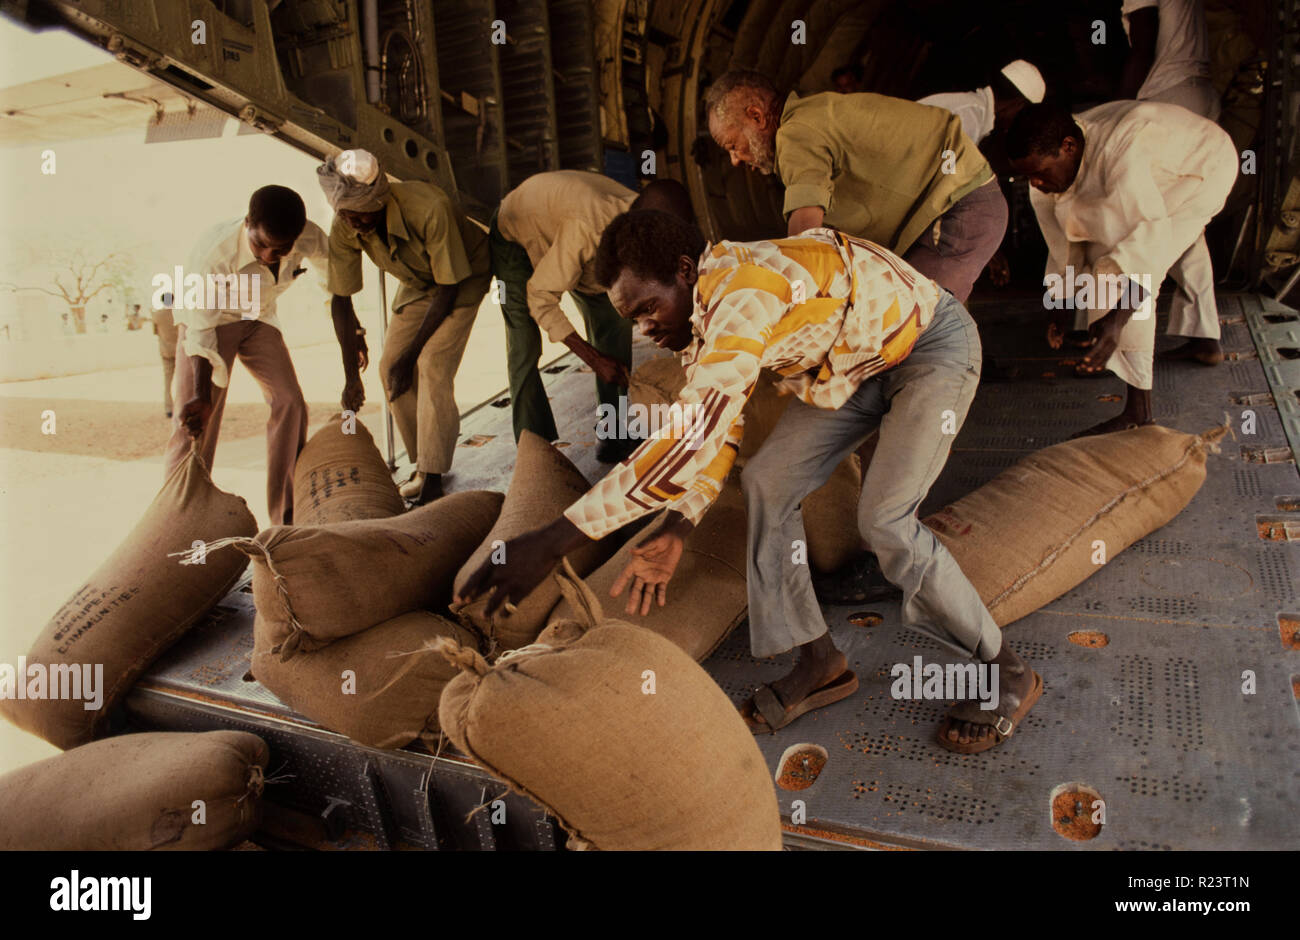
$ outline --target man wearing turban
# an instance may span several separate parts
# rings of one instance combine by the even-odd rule
[[[402,489],[403,495],[418,505],[443,495],[441,476],[449,470],[459,430],[459,414],[454,395],[454,380],[479,306],[491,279],[487,237],[438,186],[421,180],[389,183],[376,157],[365,150],[343,151],[318,168],[318,181],[336,214],[329,235],[329,284],[336,320],[352,311],[351,296],[362,289],[361,253],[399,283],[379,365],[393,418],[416,471]]]

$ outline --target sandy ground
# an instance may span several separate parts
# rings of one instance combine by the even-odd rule
[[[130,530],[162,485],[162,452],[171,432],[171,422],[163,416],[161,365],[34,381],[0,384],[0,525],[6,533],[0,580],[6,611],[0,626],[0,662],[15,664],[56,610]],[[236,365],[213,470],[215,484],[244,497],[261,526],[267,525],[265,427],[269,411],[252,376]],[[502,323],[498,309],[486,301],[477,320],[456,384],[456,397],[462,412],[494,396],[507,386]],[[310,409],[310,433],[339,408],[343,371],[336,343],[291,347],[297,373]],[[59,752],[53,746],[0,720],[0,774]],[[360,414],[382,447],[377,336],[370,334],[372,362],[365,375],[367,403]],[[41,434],[42,411],[54,410],[56,434]],[[541,361],[548,362],[568,350],[547,343]],[[405,461],[400,439],[395,444],[399,466]]]

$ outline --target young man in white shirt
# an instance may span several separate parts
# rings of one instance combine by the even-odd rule
[[[216,225],[201,238],[184,270],[183,283],[174,284],[175,316],[179,336],[175,387],[182,404],[166,454],[167,476],[187,457],[194,439],[207,466],[212,468],[233,362],[238,357],[261,387],[272,410],[267,432],[268,507],[271,524],[292,523],[294,464],[306,440],[307,407],[276,317],[276,298],[307,270],[302,261],[309,259],[322,276],[328,267],[328,247],[325,233],[307,218],[301,196],[284,186],[265,186],[253,193],[246,216]],[[358,410],[365,400],[359,372],[367,362],[363,345],[355,362],[346,362],[342,408]],[[348,329],[360,330],[354,315]]]
[[[1049,289],[1044,301],[1057,311],[1048,342],[1059,349],[1069,308],[1085,310],[1094,344],[1079,367],[1086,375],[1109,368],[1128,385],[1126,404],[1121,414],[1074,436],[1097,434],[1153,423],[1151,397],[1155,327],[1154,296],[1170,267],[1187,253],[1203,253],[1206,267],[1210,264],[1203,234],[1205,224],[1221,209],[1237,175],[1236,151],[1230,137],[1215,124],[1172,104],[1126,100],[1107,103],[1075,116],[1046,105],[1027,107],[1007,134],[1007,155],[1016,171],[1029,178],[1031,200],[1049,251],[1044,283]]]

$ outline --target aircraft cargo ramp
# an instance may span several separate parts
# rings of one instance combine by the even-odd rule
[[[1300,846],[1295,794],[1300,788],[1300,491],[1295,458],[1300,446],[1300,316],[1255,294],[1219,294],[1226,362],[1213,370],[1189,363],[1157,364],[1154,395],[1158,422],[1193,433],[1230,421],[1231,433],[1209,459],[1207,481],[1189,507],[1171,523],[1122,552],[1079,587],[1007,628],[1008,641],[1044,676],[1045,695],[1013,737],[987,754],[964,756],[945,751],[933,739],[946,703],[891,699],[889,666],[940,649],[931,639],[899,628],[898,601],[891,598],[825,608],[834,637],[860,678],[859,693],[757,741],[775,776],[786,749],[808,743],[826,750],[826,766],[806,790],[777,790],[784,817],[804,813],[802,825],[787,825],[787,846],[995,849],[1282,849]],[[261,734],[272,746],[267,827],[257,840],[269,846],[550,849],[564,846],[564,835],[531,801],[507,795],[509,825],[493,825],[473,808],[502,794],[505,788],[455,754],[432,755],[417,746],[390,753],[361,747],[296,716],[245,675],[252,642],[252,597],[238,590],[141,680],[127,703],[132,726],[153,729],[243,728]],[[984,384],[922,515],[962,496],[1025,456],[1117,411],[1101,397],[1123,392],[1118,378],[1078,379],[1046,348],[1038,295],[1008,302],[1004,297],[972,305],[987,347],[1001,363],[1021,369],[1017,381]],[[451,487],[506,489],[514,451],[505,395],[466,414]],[[568,453],[591,480],[601,472],[593,454],[591,375],[571,356],[550,365],[545,376]],[[757,685],[788,670],[790,656],[754,661],[743,623],[703,665],[737,704]],[[1095,839],[1071,842],[1054,831],[1053,798],[1062,787],[1100,796],[1106,819]],[[1077,645],[1069,635],[1085,630],[1106,635],[1105,646]],[[1255,434],[1242,434],[1246,409],[1255,412]],[[1254,693],[1243,692],[1247,670],[1254,675]],[[639,343],[637,361],[658,351]]]

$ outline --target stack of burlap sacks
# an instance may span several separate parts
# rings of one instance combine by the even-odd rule
[[[216,489],[196,454],[173,475],[134,531],[46,627],[27,660],[41,664],[103,663],[105,675],[104,709],[86,712],[79,701],[0,701],[8,718],[71,752],[0,777],[0,848],[143,849],[225,848],[244,840],[258,825],[268,751],[261,739],[244,733],[133,734],[89,742],[110,731],[107,718],[147,666],[229,592],[251,558],[255,608],[252,675],[284,702],[313,721],[370,746],[394,748],[421,737],[440,745],[439,699],[461,669],[442,647],[481,663],[536,641],[561,593],[549,577],[506,619],[488,619],[481,601],[447,613],[454,586],[510,538],[550,521],[589,487],[586,480],[558,450],[532,434],[521,440],[509,497],[484,491],[456,493],[408,513],[366,428],[336,416],[303,449],[295,475],[295,524],[259,531],[243,500]],[[684,774],[610,810],[645,830],[644,838],[619,841],[594,828],[596,847],[754,847],[754,821],[761,818],[766,847],[780,847],[774,791],[756,746],[726,698],[696,664],[644,630],[610,631],[600,667],[638,676],[646,661],[645,638],[675,652],[661,667],[674,689],[694,686],[695,697],[674,700],[702,721],[720,721],[742,752],[729,764],[715,760],[719,738],[689,740],[679,762],[710,768],[710,797],[699,803],[699,780]],[[578,707],[573,713],[593,739],[634,742],[628,728],[644,720],[641,698],[616,697],[599,708]],[[637,749],[639,763],[597,761],[577,776],[589,802],[606,800],[612,775],[649,781],[662,760],[653,750]],[[487,727],[513,724],[521,700],[508,696],[474,710]],[[589,663],[570,657],[555,677],[562,697],[590,683]],[[565,562],[588,574],[617,546],[612,541],[582,549]],[[720,822],[714,807],[738,789],[762,796]],[[547,795],[546,775],[573,762],[556,761],[521,774],[526,786]],[[566,738],[577,732],[571,723],[556,723],[548,733]]]
[[[433,649],[434,641],[445,636],[478,648],[476,635],[440,613],[451,600],[452,581],[464,560],[493,527],[502,502],[501,494],[484,491],[458,492],[408,512],[372,437],[359,422],[346,428],[337,415],[306,443],[295,470],[295,526],[272,526],[253,538],[227,541],[252,558],[255,617],[252,674],[288,706],[325,727],[373,747],[396,748],[422,737],[437,743],[437,701],[454,672]]]
[[[338,481],[337,461],[358,463],[356,478],[376,485],[355,489],[345,520],[335,520],[343,506],[313,506],[315,524],[277,527],[212,546],[240,548],[252,561],[256,611],[252,674],[285,703],[326,727],[375,747],[398,747],[419,736],[434,748],[442,731],[490,772],[543,803],[574,835],[574,844],[604,848],[780,848],[774,786],[756,745],[729,701],[701,668],[666,641],[632,627],[602,632],[601,657],[553,656],[531,686],[517,687],[521,668],[543,665],[536,643],[561,595],[558,581],[547,578],[507,616],[487,617],[485,600],[445,607],[481,563],[500,558],[506,541],[551,522],[590,487],[584,477],[558,449],[528,431],[520,438],[509,493],[459,492],[393,518],[385,510],[387,473],[374,446],[328,427],[313,438],[298,461],[300,482],[311,466],[320,479]],[[681,763],[707,768],[707,799],[702,799],[700,778],[688,773],[658,780],[665,757],[638,730],[648,718],[638,676],[648,662],[660,662],[676,693],[671,699],[678,718],[691,714],[699,727],[719,725],[721,737],[689,737],[674,746]],[[587,545],[565,559],[566,570],[586,574],[599,568],[614,546],[611,542]],[[610,831],[571,824],[569,799],[607,809]],[[506,676],[509,692],[494,696],[465,690],[465,669],[475,675]],[[607,695],[589,694],[596,675],[628,675],[632,691],[596,684]],[[759,796],[719,816],[717,802],[751,790]],[[503,732],[497,749],[477,750],[478,729]],[[610,753],[573,748],[576,741],[619,743]],[[631,794],[617,788],[629,779],[656,782]],[[295,487],[303,498],[319,499],[324,489],[305,485]],[[717,747],[729,749],[731,762],[717,760]],[[552,791],[555,779],[568,780],[569,790]],[[332,459],[323,455],[330,446],[347,453]],[[659,657],[647,659],[647,642]],[[650,718],[667,721],[661,709]]]
[[[252,735],[133,735],[90,744],[141,672],[227,593],[251,558],[256,610],[252,674],[289,706],[325,727],[373,747],[400,747],[419,737],[436,744],[442,733],[506,784],[546,805],[572,834],[575,845],[602,848],[778,848],[780,837],[773,784],[752,737],[726,697],[698,665],[746,615],[745,508],[735,474],[690,537],[664,606],[625,621],[604,620],[599,604],[628,562],[637,537],[619,550],[613,539],[583,547],[565,559],[565,576],[546,580],[507,617],[486,618],[484,600],[448,609],[454,592],[511,538],[550,522],[589,487],[561,451],[528,432],[521,438],[509,492],[461,491],[407,513],[369,433],[336,417],[308,441],[295,472],[295,525],[257,529],[243,501],[214,487],[197,455],[176,470],[134,531],[47,625],[26,660],[51,666],[102,662],[105,674],[104,709],[86,712],[79,701],[0,700],[8,719],[72,752],[0,778],[0,829],[12,834],[0,847],[222,848],[242,840],[256,825],[267,748]],[[1095,572],[1093,541],[1104,540],[1108,559],[1178,514],[1204,481],[1206,451],[1222,432],[1198,436],[1150,427],[1046,448],[925,521],[952,551],[1000,624],[1010,623],[1066,592]],[[854,455],[803,506],[810,564],[832,572],[862,548],[856,524],[861,471]],[[33,793],[62,794],[64,786],[97,794],[83,814],[67,813],[61,835],[23,825],[38,810]],[[787,404],[765,380],[748,403],[741,464],[761,446]],[[637,371],[630,395],[636,404],[671,403],[685,379],[674,360],[657,360]],[[207,826],[200,831],[180,815],[196,799],[208,805]]]

